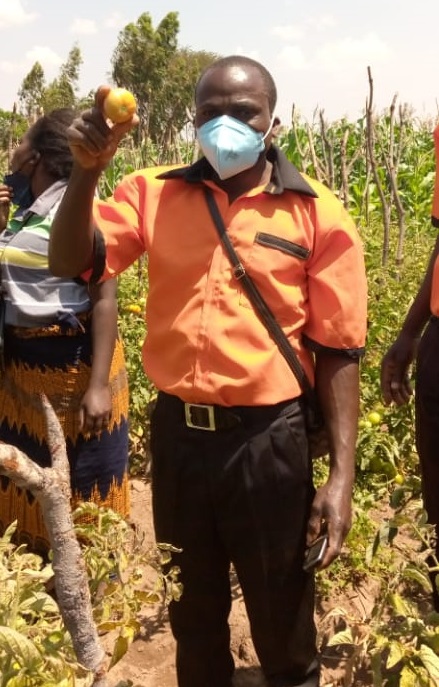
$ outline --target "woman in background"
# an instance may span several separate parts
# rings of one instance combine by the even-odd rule
[[[48,268],[47,250],[52,220],[65,190],[73,162],[65,134],[75,115],[72,109],[58,109],[40,118],[28,131],[15,151],[11,162],[12,174],[7,175],[0,189],[0,282],[1,289],[0,318],[2,322],[0,388],[0,440],[16,446],[42,467],[52,465],[46,439],[46,426],[39,395],[44,392],[54,408],[63,428],[71,470],[71,482],[74,508],[80,501],[91,501],[113,509],[126,518],[129,513],[128,456],[128,389],[123,350],[117,331],[117,281],[98,284],[99,272],[92,275],[91,286],[77,279],[63,279],[52,276]],[[17,541],[27,543],[33,551],[47,552],[49,546],[40,508],[33,496],[4,477],[0,477],[0,534],[12,521],[17,520]],[[17,208],[8,222],[11,202]]]

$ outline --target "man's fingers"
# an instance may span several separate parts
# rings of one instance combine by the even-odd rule
[[[381,390],[385,405],[390,405],[392,402],[399,406],[407,403],[413,393],[408,374],[408,365],[398,363],[393,357],[385,356],[382,363],[380,376]]]
[[[68,138],[70,143],[74,145],[81,145],[91,153],[98,154],[107,147],[113,136],[110,129],[104,122],[90,116],[85,115],[82,117],[78,118],[68,130]]]
[[[79,410],[79,429],[80,431],[83,430],[84,426],[85,415],[83,406]]]
[[[382,385],[383,401],[388,405],[393,402],[399,406],[408,402],[413,392],[407,374],[402,377],[395,374],[390,377],[386,378]]]
[[[103,103],[109,92],[110,92],[111,88],[109,85],[102,85],[100,86],[99,86],[95,94],[95,106],[101,111],[103,111]]]

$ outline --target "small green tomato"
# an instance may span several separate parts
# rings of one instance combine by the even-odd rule
[[[367,417],[369,421],[372,425],[376,425],[380,423],[382,421],[382,417],[380,413],[376,411],[371,411],[368,415]]]

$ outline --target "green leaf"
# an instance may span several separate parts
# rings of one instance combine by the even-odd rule
[[[399,687],[420,687],[417,675],[411,670],[409,666],[404,666],[402,670],[399,683]]]
[[[341,631],[337,633],[328,640],[327,646],[350,645],[354,645],[354,640],[352,632],[350,628],[345,628],[347,629]]]
[[[391,605],[395,611],[397,615],[405,617],[412,617],[413,615],[412,610],[409,604],[402,598],[400,594],[394,593],[389,595],[389,601]]]
[[[389,654],[387,658],[386,665],[387,668],[390,669],[399,663],[403,660],[405,653],[405,647],[398,642],[390,642],[390,649]]]
[[[115,643],[113,652],[110,663],[109,668],[110,669],[120,661],[127,652],[130,645],[132,641],[129,637],[123,636],[119,636]]]
[[[116,621],[110,621],[106,620],[103,622],[99,622],[97,625],[98,632],[101,634],[105,634],[108,633],[117,628],[120,627],[120,622]]]
[[[422,644],[419,651],[419,656],[423,664],[427,670],[434,683],[439,685],[439,658],[436,654],[431,648],[424,644]]]
[[[391,494],[390,499],[390,504],[393,509],[395,509],[399,508],[402,504],[405,498],[405,492],[406,492],[405,488],[398,488]]]
[[[20,606],[21,613],[29,610],[39,614],[50,614],[59,615],[60,611],[58,605],[52,596],[44,592],[38,592],[33,594],[27,599],[23,600]]]
[[[26,667],[34,665],[42,660],[41,654],[33,643],[24,635],[11,628],[0,626],[0,648],[10,656],[13,656],[17,662]]]
[[[431,583],[428,575],[421,570],[417,567],[413,565],[408,565],[404,571],[404,578],[412,580],[418,583],[421,588],[426,592],[430,592],[431,588]]]

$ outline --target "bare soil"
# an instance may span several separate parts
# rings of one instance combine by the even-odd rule
[[[175,645],[169,626],[166,609],[154,606],[147,610],[142,618],[142,630],[140,636],[135,640],[119,663],[110,670],[108,678],[112,687],[177,687],[175,671]],[[374,589],[370,581],[362,586],[348,591],[341,598],[337,590],[337,598],[322,603],[317,599],[316,618],[319,629],[319,643],[322,656],[322,674],[321,687],[367,687],[372,684],[366,669],[359,675],[351,676],[346,669],[348,657],[338,650],[326,646],[328,639],[338,628],[333,619],[328,619],[328,612],[334,607],[341,607],[356,617],[367,618],[374,604]],[[230,622],[232,639],[231,644],[236,666],[234,687],[265,687],[266,684],[261,673],[251,640],[242,594],[238,583],[232,574],[231,581],[233,593],[233,600]],[[133,479],[131,483],[133,522],[145,532],[145,541],[154,544],[154,539],[151,514],[151,497],[149,485],[142,480]],[[102,639],[110,656],[112,637],[106,636]]]

